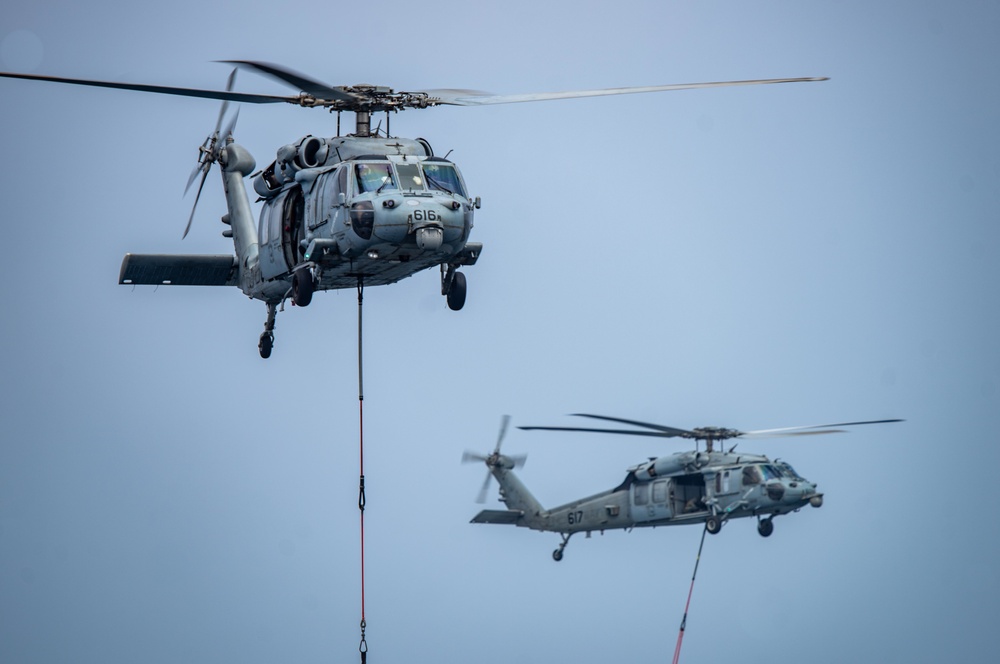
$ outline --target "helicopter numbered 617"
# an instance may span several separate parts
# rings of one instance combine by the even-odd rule
[[[456,164],[435,154],[427,140],[395,137],[389,133],[389,116],[394,112],[440,106],[475,106],[688,89],[827,80],[823,78],[786,78],[603,89],[565,92],[497,95],[467,90],[422,90],[403,92],[376,85],[332,86],[279,65],[252,61],[224,62],[268,76],[301,92],[288,96],[234,92],[235,68],[224,90],[207,90],[0,72],[0,77],[34,80],[223,100],[216,127],[199,148],[198,163],[188,181],[188,189],[201,173],[195,208],[211,165],[220,164],[228,212],[222,216],[225,237],[233,239],[235,255],[126,254],[119,275],[120,284],[238,286],[244,294],[267,304],[267,318],[258,345],[262,358],[271,356],[276,313],[287,298],[300,307],[308,306],[315,291],[391,284],[425,269],[440,266],[441,290],[452,310],[462,309],[466,298],[466,278],[459,268],[477,263],[483,245],[469,240],[475,210],[480,209],[480,198],[471,196]],[[238,111],[229,113],[229,102],[258,104],[283,103],[338,112],[336,137],[306,136],[277,150],[276,160],[259,172],[252,154],[232,140]],[[253,215],[243,179],[251,176],[262,207],[256,222]],[[340,112],[355,113],[355,132],[340,136]],[[372,113],[386,112],[386,130],[371,130]],[[189,231],[194,213],[193,208],[184,235]]]
[[[477,501],[483,503],[492,477],[499,482],[501,499],[507,510],[483,510],[472,519],[471,523],[504,524],[560,534],[563,540],[552,555],[559,562],[572,534],[611,530],[674,525],[702,525],[710,534],[717,534],[730,519],[756,517],[759,535],[769,537],[773,531],[773,518],[797,511],[807,505],[817,508],[824,503],[816,484],[802,477],[788,462],[761,455],[735,451],[736,444],[716,451],[715,444],[732,439],[762,438],[840,433],[843,427],[904,421],[894,419],[763,430],[746,432],[710,426],[686,430],[638,421],[590,414],[575,414],[579,416],[631,425],[645,430],[527,426],[519,429],[620,434],[653,437],[675,437],[695,440],[697,449],[649,459],[628,469],[625,479],[615,488],[550,509],[544,509],[513,471],[525,463],[525,455],[501,455],[500,449],[510,418],[504,416],[495,449],[488,456],[466,451],[462,462],[484,462],[489,470]],[[698,449],[697,441],[705,441],[705,451]]]

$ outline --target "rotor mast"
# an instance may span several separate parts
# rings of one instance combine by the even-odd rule
[[[357,109],[355,112],[356,118],[356,125],[355,136],[360,137],[369,137],[371,130],[371,115],[370,111]]]

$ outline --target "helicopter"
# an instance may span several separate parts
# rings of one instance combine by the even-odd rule
[[[273,350],[276,313],[288,298],[298,307],[309,306],[315,291],[391,284],[423,270],[439,266],[441,292],[451,310],[461,310],[466,302],[467,280],[459,268],[476,264],[484,246],[469,240],[476,210],[481,209],[481,199],[470,195],[456,163],[435,155],[429,141],[391,136],[388,119],[395,112],[439,106],[475,106],[689,89],[829,80],[824,77],[768,79],[503,95],[456,89],[401,91],[375,85],[332,86],[277,64],[246,60],[220,61],[235,67],[222,91],[0,72],[0,77],[33,80],[221,100],[222,104],[214,130],[198,148],[198,159],[185,191],[202,175],[184,236],[188,234],[206,178],[213,164],[220,166],[227,207],[222,235],[233,240],[236,255],[125,254],[120,271],[118,284],[238,286],[249,298],[264,301],[268,314],[257,347],[262,358],[268,358]],[[272,163],[260,171],[253,156],[232,137],[239,111],[229,112],[230,102],[258,104],[286,103],[305,108],[324,108],[337,114],[336,137],[306,136],[278,149]],[[294,95],[251,94],[233,91],[238,69],[254,71],[300,91]],[[262,209],[255,223],[244,181],[249,177]],[[341,136],[340,113],[354,112],[355,132]],[[386,129],[372,128],[372,113],[386,112]]]
[[[482,510],[470,522],[480,524],[505,524],[559,534],[563,540],[551,555],[556,562],[562,560],[569,538],[582,531],[589,538],[594,531],[678,525],[703,525],[709,534],[717,534],[730,519],[756,517],[758,534],[766,538],[774,532],[773,518],[795,512],[808,505],[818,509],[824,502],[816,484],[802,477],[787,461],[736,451],[736,445],[716,450],[714,445],[732,439],[814,435],[844,432],[839,427],[902,422],[895,419],[783,428],[743,432],[719,427],[701,427],[688,430],[615,417],[579,413],[575,416],[632,425],[640,429],[614,429],[571,427],[521,426],[522,430],[590,432],[668,438],[673,437],[696,440],[695,450],[651,458],[628,469],[625,479],[615,488],[550,509],[544,509],[513,471],[526,461],[526,455],[504,455],[499,452],[511,418],[503,417],[495,449],[487,456],[466,450],[462,463],[483,462],[489,470],[476,502],[483,503],[493,477],[499,484],[500,498],[507,510]],[[697,444],[704,441],[704,452]]]

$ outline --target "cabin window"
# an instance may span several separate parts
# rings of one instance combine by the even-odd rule
[[[452,164],[436,162],[423,162],[423,168],[427,184],[430,189],[444,191],[451,194],[456,194],[465,197],[465,193],[456,169]]]
[[[635,484],[633,487],[634,503],[637,505],[645,505],[649,502],[648,498],[649,498],[648,492],[649,486],[648,484]]]
[[[399,179],[399,185],[401,190],[405,191],[424,190],[424,180],[419,167],[416,163],[396,163],[396,169]]]
[[[665,503],[667,496],[667,484],[666,480],[659,480],[653,483],[652,497],[653,503]]]
[[[392,172],[388,163],[372,164],[364,163],[356,165],[355,170],[357,184],[359,193],[382,191],[389,189],[393,190],[397,188]]]

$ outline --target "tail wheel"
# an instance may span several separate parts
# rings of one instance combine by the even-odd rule
[[[463,308],[466,298],[466,278],[464,274],[456,271],[454,275],[447,293],[447,301],[448,307],[452,310],[457,311]]]
[[[311,273],[307,268],[301,268],[295,271],[293,278],[293,301],[296,306],[304,307],[310,304],[314,289],[314,285]]]

